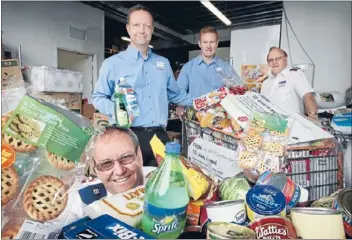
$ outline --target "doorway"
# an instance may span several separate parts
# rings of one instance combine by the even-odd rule
[[[82,53],[58,48],[58,68],[61,69],[75,71],[83,73],[83,92],[82,99],[87,99],[90,104],[91,95],[93,90],[94,74],[93,70],[94,64],[94,55],[92,54]]]

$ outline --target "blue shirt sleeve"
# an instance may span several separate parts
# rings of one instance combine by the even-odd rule
[[[177,80],[177,83],[180,88],[187,92],[189,92],[189,81],[188,66],[186,65],[184,65],[181,70]]]
[[[172,75],[172,70],[169,62],[167,62],[168,73],[168,77],[167,82],[168,80],[167,87],[168,99],[170,102],[184,106],[192,106],[193,104],[193,97],[190,95],[186,93],[186,91],[180,88],[175,79],[173,73]]]
[[[104,60],[100,69],[98,81],[96,82],[94,92],[92,93],[92,97],[91,99],[94,106],[101,113],[111,117],[113,116],[114,103],[111,99],[111,97],[114,91],[114,87],[115,83],[113,78],[112,75],[112,68],[107,60]]]

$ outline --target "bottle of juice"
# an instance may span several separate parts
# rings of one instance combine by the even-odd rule
[[[181,149],[181,145],[177,142],[167,142],[165,151],[166,153],[165,158],[158,170],[151,177],[148,181],[145,188],[145,194],[144,213],[142,219],[142,230],[151,236],[157,238],[177,238],[183,232],[186,222],[186,212],[189,201],[187,183],[183,174],[181,162],[179,156]]]
[[[120,89],[119,84],[115,84],[114,95],[114,99],[115,101],[114,106],[115,114],[116,126],[120,127],[124,127],[128,128],[130,125],[130,124],[127,112],[125,106],[123,98],[123,94],[120,91]]]

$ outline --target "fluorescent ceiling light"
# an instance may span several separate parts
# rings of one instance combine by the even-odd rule
[[[130,38],[123,36],[121,38],[122,40],[130,42],[131,41]]]
[[[200,2],[222,21],[228,26],[231,25],[231,21],[216,8],[209,0],[201,0]]]
[[[122,40],[130,42],[131,41],[130,38],[123,36],[121,38]],[[155,48],[151,45],[148,45],[150,49],[151,48]]]

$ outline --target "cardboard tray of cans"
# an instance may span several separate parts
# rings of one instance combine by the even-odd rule
[[[284,170],[288,177],[309,191],[309,197],[308,201],[310,202],[329,195],[335,191],[343,187],[343,156],[333,138],[319,142],[321,143],[314,145],[305,145],[289,146]],[[222,146],[233,150],[237,150],[237,144],[240,139],[240,136],[236,136],[219,130],[215,128],[202,128],[199,122],[193,120],[185,119],[183,121],[182,133],[183,154],[187,157],[187,148],[195,138],[199,137]]]

